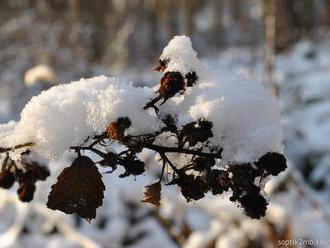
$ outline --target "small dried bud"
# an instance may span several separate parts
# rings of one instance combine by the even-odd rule
[[[203,120],[200,120],[196,122],[192,122],[187,124],[182,128],[181,135],[183,138],[184,142],[188,142],[190,146],[194,146],[199,142],[204,142],[206,141],[213,136],[212,128],[213,126],[212,122],[207,121]]]
[[[114,171],[117,167],[118,162],[118,158],[117,154],[116,154],[112,152],[108,152],[104,158],[103,156],[103,160],[99,162],[100,165],[104,167],[111,167]]]
[[[129,118],[127,117],[121,117],[117,119],[117,125],[122,128],[125,129],[129,128],[131,126],[131,122]]]
[[[230,182],[229,174],[227,171],[215,169],[215,170],[210,171],[209,175],[208,173],[208,178],[209,186],[211,190],[212,194],[217,195],[217,194],[221,194],[224,192],[222,191],[227,191],[231,185],[231,180]]]
[[[244,213],[248,216],[254,219],[259,219],[264,216],[267,208],[268,203],[266,200],[262,195],[258,194],[252,195],[247,194],[245,195],[239,199],[239,201],[244,210]]]
[[[211,158],[203,157],[195,157],[193,160],[193,166],[194,170],[199,171],[203,171],[208,170],[215,165],[215,159]]]
[[[122,164],[126,171],[122,174],[118,176],[122,178],[132,175],[136,176],[142,174],[145,170],[145,163],[140,160],[135,159],[129,156],[120,161],[120,164]]]
[[[142,174],[145,170],[145,163],[140,160],[134,160],[132,164],[131,171],[131,172],[134,176]]]
[[[166,72],[164,76],[162,78],[160,83],[160,87],[158,90],[159,94],[164,98],[163,104],[164,103],[170,98],[181,91],[183,91],[185,87],[184,79],[181,73],[179,72]]]
[[[170,114],[166,114],[164,118],[162,118],[162,120],[166,127],[164,128],[166,131],[175,132],[177,130],[176,121]]]
[[[196,177],[193,175],[189,175],[183,174],[178,178],[174,179],[173,183],[178,185],[181,189],[181,191],[182,195],[186,198],[187,202],[191,201],[192,200],[198,200],[204,197],[206,192],[208,191],[208,189],[207,185],[200,175]]]
[[[26,169],[26,173],[24,174],[30,174],[28,175],[32,178],[29,180],[34,181],[40,180],[43,181],[47,179],[47,178],[50,174],[49,170],[44,166],[43,165],[39,165],[37,162],[33,161],[32,162],[26,163],[24,163],[25,169]]]
[[[6,170],[1,173],[0,174],[0,187],[6,189],[8,189],[12,187],[15,181],[15,177],[13,173],[9,171],[6,171]]]
[[[266,170],[269,174],[276,176],[277,175],[281,172],[285,170],[287,168],[286,161],[285,157],[281,154],[273,152],[268,152],[268,153],[264,155],[256,162],[255,163],[256,167],[262,169]]]
[[[108,128],[107,127],[107,132],[109,137],[114,140],[122,140],[124,137],[124,132],[125,130],[120,128],[117,124],[116,122],[111,122]]]
[[[20,183],[19,187],[17,191],[18,196],[20,200],[20,201],[25,202],[29,202],[33,199],[35,190],[36,189],[35,184],[29,183]]]
[[[159,60],[159,65],[154,69],[157,71],[165,71],[166,68],[169,61],[170,60],[166,59],[164,60]]]
[[[108,128],[107,127],[107,132],[109,137],[114,140],[119,140],[119,141],[123,140],[124,136],[125,136],[124,134],[125,130],[131,126],[131,122],[128,117],[119,117],[116,122],[111,122]]]
[[[187,73],[185,77],[187,81],[187,87],[191,87],[195,84],[198,79],[198,77],[195,71],[191,71],[193,72],[189,72],[188,75]]]

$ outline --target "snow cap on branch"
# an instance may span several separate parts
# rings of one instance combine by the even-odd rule
[[[202,67],[200,61],[197,57],[197,52],[193,49],[191,41],[189,37],[185,36],[175,36],[168,44],[165,48],[164,48],[159,60],[167,61],[165,72],[169,71],[174,72],[180,72],[183,76],[190,72],[195,71],[199,76],[202,71]]]
[[[35,142],[34,150],[47,158],[56,158],[71,146],[76,145],[81,145],[87,137],[102,133],[110,122],[123,115],[129,116],[133,124],[132,128],[128,131],[134,134],[153,131],[155,127],[155,119],[142,109],[145,100],[153,94],[153,90],[146,88],[136,88],[117,79],[102,76],[89,79],[84,79],[68,84],[56,86],[32,98],[21,113],[21,119],[16,126],[12,124],[2,127],[6,132],[1,137],[0,146],[8,147],[27,142]],[[12,134],[5,130],[12,126]]]
[[[203,69],[189,38],[185,36],[175,36],[164,50],[160,58],[168,60],[166,71],[175,71],[186,74],[194,70],[198,76],[198,82],[191,87],[184,95],[177,94],[161,107],[161,111],[177,117],[179,125],[183,126],[188,123],[203,118],[213,123],[213,143],[223,148],[222,156],[225,163],[236,162],[252,162],[268,152],[282,152],[282,133],[278,108],[276,101],[260,84],[254,81],[242,81],[239,77],[229,78],[220,78],[211,71],[206,71],[207,78],[201,74]],[[56,158],[71,146],[80,145],[90,136],[103,133],[111,122],[116,121],[117,117],[127,116],[131,122],[131,127],[127,130],[127,134],[147,134],[158,130],[161,124],[151,109],[143,110],[143,106],[154,96],[154,89],[148,88],[138,88],[114,78],[100,77],[85,79],[68,84],[56,86],[31,99],[21,113],[21,119],[18,123],[0,127],[0,147],[7,147],[28,142],[35,142],[34,150],[41,155],[48,158]],[[14,130],[10,135],[8,128]]]

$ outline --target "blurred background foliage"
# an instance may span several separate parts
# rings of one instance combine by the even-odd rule
[[[72,56],[76,58],[83,58],[94,65],[104,65],[121,69],[131,66],[136,68],[146,64],[154,63],[161,49],[174,34],[185,34],[191,36],[197,49],[202,55],[211,54],[216,50],[234,46],[248,46],[252,49],[258,47],[265,42],[265,27],[264,22],[267,6],[272,1],[252,0],[161,0],[96,0],[92,1],[84,0],[1,0],[0,5],[0,20],[2,27],[0,43],[2,51],[8,45],[12,46],[18,43],[30,48],[29,57],[31,64],[43,62],[60,69],[66,66],[66,61],[57,56],[55,51],[60,47],[69,50]],[[306,37],[317,40],[330,25],[330,0],[277,0],[276,5],[276,39],[275,44],[276,52],[283,52],[295,42],[301,38]],[[14,27],[10,25],[11,21],[17,23]]]

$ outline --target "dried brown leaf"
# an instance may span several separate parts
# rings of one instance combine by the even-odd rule
[[[156,206],[160,206],[161,190],[161,186],[160,182],[155,182],[157,183],[154,183],[145,187],[144,195],[142,200],[140,201],[142,202],[146,202],[152,204]]]
[[[105,187],[102,180],[102,176],[99,172],[93,161],[89,158],[85,156],[80,156],[74,160],[72,166],[65,168],[57,178],[57,183],[52,186],[52,189],[48,197],[47,207],[54,210],[59,210],[68,214],[76,213],[81,217],[89,221],[96,217],[96,209],[102,205],[104,196]]]

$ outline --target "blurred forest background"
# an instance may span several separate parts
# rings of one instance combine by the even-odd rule
[[[83,0],[1,0],[0,7],[1,36],[0,41],[2,66],[14,56],[12,47],[19,46],[27,50],[21,51],[21,57],[26,57],[31,65],[38,63],[47,63],[59,71],[66,70],[71,60],[78,59],[94,66],[100,65],[116,70],[121,70],[130,67],[137,68],[154,63],[161,50],[171,37],[176,34],[185,34],[191,36],[197,49],[202,56],[233,46],[247,46],[253,49],[257,49],[266,41],[265,21],[268,15],[274,14],[276,21],[275,52],[283,52],[301,38],[308,38],[318,41],[330,25],[330,0],[247,0],[184,0],[180,1],[170,0],[97,0],[93,1]],[[79,74],[90,74],[89,70],[84,70]],[[276,10],[272,12],[271,6],[274,1]],[[59,49],[63,49],[64,55],[58,53]]]
[[[164,205],[158,210],[152,210],[138,203],[143,187],[152,175],[131,183],[107,180],[112,195],[99,212],[100,216],[90,225],[78,221],[70,216],[51,214],[40,207],[38,197],[30,207],[20,205],[11,195],[1,191],[0,214],[0,247],[167,247],[205,248],[242,247],[277,247],[277,240],[299,238],[329,241],[330,225],[330,19],[330,0],[93,0],[0,0],[0,123],[19,118],[19,113],[30,98],[54,83],[62,83],[98,75],[117,75],[138,85],[152,85],[159,82],[159,75],[152,71],[164,46],[175,34],[186,34],[192,38],[193,45],[205,65],[218,69],[220,80],[228,80],[236,73],[242,73],[249,78],[259,81],[275,89],[283,116],[284,133],[287,156],[290,160],[290,170],[278,179],[269,181],[267,192],[272,196],[267,216],[261,221],[252,221],[224,199],[210,199],[191,205],[178,200],[176,194],[169,193]],[[18,209],[16,216],[8,207],[11,203]],[[50,165],[55,168],[63,166],[63,160]],[[327,247],[322,244],[315,247]]]

